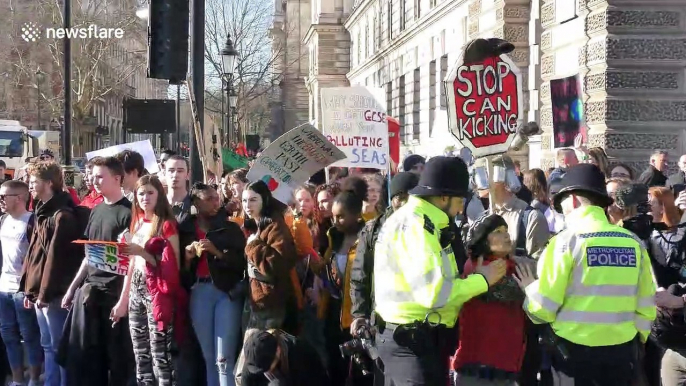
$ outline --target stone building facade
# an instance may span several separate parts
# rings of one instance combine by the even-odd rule
[[[272,85],[274,89],[271,103],[271,121],[269,129],[272,139],[299,125],[308,121],[309,115],[309,97],[306,82],[309,71],[309,52],[303,41],[310,25],[311,11],[310,0],[274,0],[275,12],[270,33],[272,40],[272,52],[276,57],[271,70],[273,78]]]
[[[362,0],[355,4],[344,24],[351,37],[350,71],[346,74],[351,84],[382,88],[386,90],[388,113],[401,121],[401,138],[406,151],[431,155],[441,154],[450,145],[459,146],[448,132],[443,89],[442,84],[449,67],[453,66],[464,43],[476,37],[500,37],[513,42],[517,49],[509,55],[522,70],[527,121],[538,121],[544,134],[531,139],[529,146],[513,156],[522,160],[525,167],[552,167],[554,163],[552,107],[550,95],[550,80],[578,74],[582,80],[585,117],[589,128],[589,146],[603,146],[612,160],[626,162],[638,172],[645,167],[650,153],[656,149],[668,150],[675,155],[685,153],[684,124],[686,120],[686,38],[686,3],[682,0],[653,0],[649,4],[628,0]]]
[[[309,68],[306,83],[309,95],[309,119],[317,122],[321,129],[320,119],[321,115],[320,90],[324,88],[349,86],[347,75],[350,68],[350,36],[344,25],[344,21],[349,17],[353,2],[346,0],[312,0],[310,19],[310,26],[303,42],[307,46],[309,53]]]

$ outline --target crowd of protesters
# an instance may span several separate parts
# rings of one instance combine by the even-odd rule
[[[329,168],[328,182],[323,171],[312,176],[309,182],[294,190],[291,203],[278,202],[263,181],[249,182],[247,168],[229,171],[207,183],[189,183],[189,161],[169,150],[161,154],[158,174],[149,174],[140,153],[125,151],[113,157],[95,157],[86,163],[83,195],[65,184],[62,168],[47,154],[28,164],[20,178],[6,181],[0,186],[0,250],[3,254],[0,281],[0,327],[11,386],[122,385],[354,385],[411,384],[384,379],[384,362],[350,345],[366,328],[377,334],[384,321],[375,319],[373,272],[377,240],[386,221],[413,197],[410,193],[419,184],[427,160],[415,154],[405,158],[401,172],[389,178],[375,170]],[[566,229],[564,216],[554,208],[552,197],[568,170],[579,163],[594,163],[606,176],[608,194],[616,199],[606,212],[611,223],[623,225],[641,213],[641,203],[631,198],[639,184],[648,185],[649,214],[656,225],[645,237],[657,286],[658,317],[644,351],[636,385],[685,385],[686,360],[681,353],[686,346],[682,268],[673,262],[684,253],[681,220],[686,204],[684,171],[664,178],[667,154],[659,151],[651,159],[651,167],[635,182],[632,168],[618,163],[611,166],[603,150],[579,148],[559,150],[556,169],[521,171],[518,163],[503,155],[497,161],[516,176],[481,188],[475,183],[447,227],[457,236],[450,240],[460,277],[483,273],[479,256],[489,261],[508,260],[507,267],[486,294],[465,303],[450,339],[446,339],[446,381],[465,385],[554,385],[550,354],[539,345],[540,328],[528,320],[522,306],[526,296],[518,284],[517,267],[535,264],[551,237]],[[89,264],[82,241],[116,244],[120,252],[131,257],[124,275]],[[678,164],[686,172],[686,155]]]

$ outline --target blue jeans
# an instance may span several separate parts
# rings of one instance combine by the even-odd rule
[[[191,293],[190,308],[192,323],[203,353],[207,374],[207,386],[235,386],[233,371],[236,363],[238,348],[242,338],[241,324],[243,308],[243,297],[233,300],[224,292],[215,287],[212,283],[198,283],[193,286]]]
[[[40,331],[37,320],[35,311],[24,307],[24,293],[14,293],[0,292],[0,334],[5,344],[9,362],[11,369],[15,370],[24,368],[24,348],[22,344],[22,337],[28,353],[28,361],[30,366],[40,366],[42,362],[43,357],[40,338]]]
[[[67,386],[66,370],[56,363],[56,356],[62,336],[64,324],[68,315],[68,310],[61,308],[61,298],[52,301],[45,307],[40,309],[36,307],[36,313],[41,335],[41,344],[43,348],[45,356],[45,386]]]

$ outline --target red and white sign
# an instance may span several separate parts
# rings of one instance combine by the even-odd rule
[[[507,151],[519,128],[524,122],[523,112],[522,79],[520,69],[504,54],[499,56],[491,56],[480,62],[474,63],[464,63],[462,56],[458,61],[458,65],[448,74],[445,82],[450,130],[455,138],[472,151],[474,157],[479,157],[503,153]]]

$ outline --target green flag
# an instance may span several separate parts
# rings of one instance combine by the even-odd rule
[[[224,169],[234,170],[248,167],[248,159],[235,153],[235,152],[228,148],[222,148],[222,155],[223,165]]]

